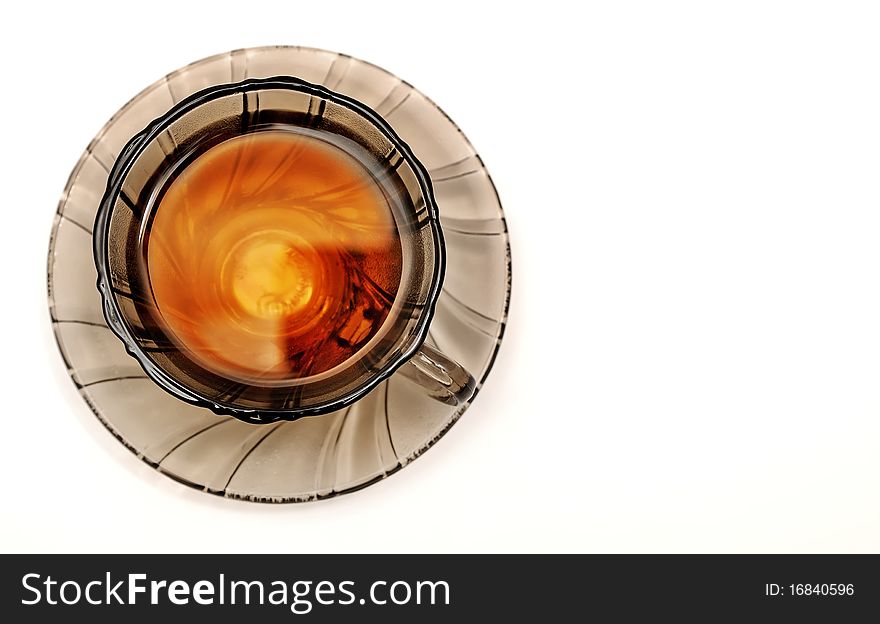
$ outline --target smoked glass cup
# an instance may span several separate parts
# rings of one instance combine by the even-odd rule
[[[261,424],[333,412],[354,403],[399,369],[406,378],[422,386],[432,398],[451,405],[465,404],[475,391],[475,380],[462,366],[424,342],[444,278],[445,246],[429,174],[404,142],[378,114],[356,100],[296,78],[281,76],[211,87],[186,98],[131,139],[113,165],[94,225],[94,256],[104,315],[110,328],[155,384],[180,399],[250,423]],[[163,185],[187,163],[222,142],[246,134],[281,128],[334,135],[336,147],[349,145],[360,160],[367,158],[371,169],[379,172],[385,192],[393,195],[393,215],[401,246],[402,268],[400,283],[388,316],[376,334],[346,361],[320,374],[262,382],[231,379],[209,369],[171,337],[153,294],[145,261],[144,246]]]

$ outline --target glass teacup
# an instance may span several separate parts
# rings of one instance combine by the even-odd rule
[[[277,77],[212,87],[183,100],[130,141],[113,166],[95,223],[94,252],[106,321],[151,379],[178,398],[256,424],[331,412],[355,402],[397,370],[440,400],[452,404],[468,401],[476,383],[464,368],[424,342],[443,280],[445,265],[444,242],[428,173],[405,144],[379,115],[355,100],[294,78]],[[312,140],[361,167],[375,188],[371,192],[386,203],[397,262],[392,287],[376,283],[373,266],[345,232],[359,232],[366,241],[379,234],[349,212],[351,196],[341,198],[332,181],[318,206],[314,196],[287,198],[268,208],[264,197],[250,193],[247,207],[223,194],[199,222],[184,201],[166,203],[197,164],[240,140],[259,142],[274,132],[289,138],[292,153]],[[159,254],[168,265],[175,265],[180,286],[175,298],[186,302],[205,280],[232,284],[228,299],[229,334],[212,334],[211,341],[194,341],[208,324],[203,304],[185,308],[168,304],[169,280],[161,286],[156,274],[158,241],[150,237],[171,211],[190,211],[174,221],[190,242]],[[265,219],[253,232],[239,226],[221,251],[206,251],[224,236],[210,236],[204,224],[248,216],[248,210],[270,210],[278,224],[267,228]],[[306,265],[303,259],[323,232],[336,230],[322,210],[353,220]],[[331,293],[315,285],[335,268],[333,248],[345,259],[347,282]],[[305,355],[293,333],[322,330],[328,337]],[[284,160],[268,163],[255,156],[253,164],[277,179]],[[226,189],[233,188],[242,163],[238,153]],[[301,213],[306,202],[311,215],[287,222],[292,210]],[[344,347],[348,357],[323,358],[330,350]],[[208,264],[217,270],[202,275],[191,268]],[[243,327],[242,338],[235,343],[232,328]],[[269,320],[281,329],[277,332],[262,330]],[[305,356],[323,365],[302,366]],[[291,320],[294,309],[299,313],[295,332]],[[376,305],[351,304],[372,299]],[[252,363],[267,361],[262,369]]]

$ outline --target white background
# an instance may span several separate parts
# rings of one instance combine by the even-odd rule
[[[2,240],[3,415],[0,463],[2,482],[0,549],[7,551],[378,551],[411,552],[512,551],[879,551],[880,538],[880,16],[871,3],[813,2],[534,3],[292,2],[216,2],[108,3],[107,7],[17,2],[5,7],[0,36],[3,58],[0,146],[4,228]],[[215,52],[267,44],[299,44],[341,51],[376,63],[409,81],[441,105],[472,140],[492,174],[504,204],[512,237],[514,287],[509,329],[494,371],[471,410],[434,449],[392,478],[353,495],[301,506],[262,506],[208,496],[176,484],[140,462],[111,437],[79,399],[56,351],[46,311],[45,262],[51,221],[68,173],[95,132],[131,96],[169,71]]]

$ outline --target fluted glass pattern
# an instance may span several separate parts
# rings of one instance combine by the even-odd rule
[[[261,426],[251,425],[177,400],[152,383],[104,322],[92,253],[92,228],[112,165],[129,139],[183,98],[209,86],[281,75],[294,76],[359,100],[382,115],[430,172],[446,242],[447,274],[426,341],[465,367],[481,386],[489,373],[503,335],[510,293],[510,255],[506,225],[496,191],[482,161],[461,131],[434,103],[405,82],[372,64],[332,52],[298,47],[264,47],[230,52],[204,59],[165,76],[132,99],[102,129],[76,164],[61,198],[50,241],[48,265],[49,307],[56,340],[74,384],[97,417],[122,443],[144,461],[174,479],[210,493],[260,502],[294,502],[318,499],[358,489],[397,471],[424,452],[454,424],[470,404],[451,406],[430,397],[425,389],[397,372],[352,406],[330,414]]]

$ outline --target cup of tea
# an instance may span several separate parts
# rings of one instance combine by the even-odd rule
[[[153,381],[178,398],[251,423],[265,423],[327,413],[350,405],[397,371],[438,400],[451,404],[467,403],[476,383],[464,368],[425,342],[445,270],[444,241],[429,175],[408,147],[380,116],[356,100],[292,77],[280,76],[212,87],[184,99],[130,140],[114,164],[95,221],[93,250],[106,322]]]

